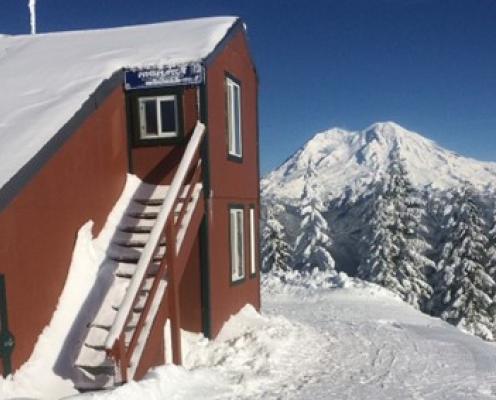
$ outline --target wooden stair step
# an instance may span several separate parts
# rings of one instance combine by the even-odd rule
[[[108,330],[111,328],[114,322],[116,314],[117,314],[117,310],[110,306],[110,309],[106,312],[98,316],[97,317],[90,326]],[[136,326],[141,313],[139,312],[133,312],[129,321],[126,327],[129,330],[133,330]]]
[[[115,387],[114,383],[115,369],[114,367],[79,367],[79,368],[85,376],[90,374],[91,378],[87,378],[83,380],[76,381],[74,384],[75,389],[82,393],[89,392],[109,390]]]
[[[163,203],[164,199],[154,199],[138,198],[136,199],[135,197],[134,201],[141,204],[145,205],[156,206],[161,206]]]
[[[118,229],[123,232],[140,233],[150,233],[156,221],[152,219],[140,219],[127,216],[121,220],[119,224]]]
[[[149,184],[143,183],[136,191],[133,196],[134,200],[139,202],[146,201],[158,201],[163,202],[166,196],[169,189],[169,185],[159,185],[157,186]]]
[[[150,205],[144,204],[134,201],[130,203],[130,204],[126,210],[125,214],[129,216],[134,218],[153,219],[157,217],[161,209],[161,205]]]
[[[138,298],[133,308],[133,311],[138,313],[142,311],[143,311],[148,295],[148,292],[142,292],[138,297]],[[116,304],[112,305],[112,308],[117,311],[120,307],[120,304]]]
[[[95,368],[114,368],[114,362],[107,354],[104,350],[98,350],[91,348],[87,346],[83,346],[75,364],[76,366],[84,368],[90,367]]]
[[[119,263],[115,272],[116,277],[120,277],[129,278],[133,276],[135,272],[137,267],[137,263]],[[155,276],[157,273],[160,267],[160,263],[159,262],[155,262],[150,265],[149,270],[147,275],[150,276]]]
[[[120,277],[116,277],[111,287],[106,295],[98,312],[94,320],[90,326],[98,327],[106,329],[110,329],[115,319],[118,310],[124,298],[130,282],[130,278]],[[154,279],[151,277],[145,279],[140,296],[145,296],[150,290],[153,284]],[[140,314],[139,306],[133,314]],[[134,315],[130,322],[134,321]],[[133,327],[131,322],[130,326]]]
[[[142,247],[128,247],[117,245],[112,245],[108,253],[108,257],[115,261],[126,263],[137,263],[139,260],[142,253],[143,249]],[[153,261],[157,262],[162,260],[165,254],[166,249],[166,245],[161,245],[158,250],[153,257]]]
[[[151,193],[147,193],[146,191],[142,191],[138,193],[133,196],[133,200],[138,203],[145,205],[154,206],[158,206],[162,204],[165,198],[169,188],[169,186],[160,186]],[[185,202],[185,197],[189,189],[189,185],[185,185],[183,191],[178,198],[178,202]]]
[[[162,207],[155,205],[145,205],[139,204],[139,206],[134,208],[129,209],[129,211],[126,211],[126,215],[132,218],[139,219],[148,219],[153,220],[157,218],[160,211]],[[176,208],[174,211],[176,217],[181,211],[184,202],[181,198],[176,206]]]
[[[144,247],[149,240],[150,234],[143,232],[129,232],[117,231],[114,235],[112,239],[112,243],[122,246],[127,247]],[[160,245],[165,245],[165,237],[162,237],[160,241]]]
[[[109,332],[108,330],[97,326],[92,326],[89,330],[84,345],[85,346],[98,350],[104,350],[104,344]],[[132,331],[128,331],[124,333],[126,346],[130,343],[132,335]]]

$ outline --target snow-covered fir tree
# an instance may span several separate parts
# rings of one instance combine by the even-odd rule
[[[374,204],[374,217],[369,221],[371,229],[370,251],[359,267],[358,272],[360,277],[382,285],[399,294],[404,300],[417,307],[422,307],[432,294],[432,289],[426,276],[427,270],[434,267],[434,263],[425,255],[430,246],[423,237],[424,233],[422,220],[425,212],[425,202],[420,193],[416,191],[408,179],[404,164],[398,154],[394,154],[393,159],[385,176],[379,187]]]
[[[488,235],[488,271],[491,277],[496,281],[496,205],[495,205],[492,219],[490,222],[490,229]],[[496,300],[496,292],[495,294],[495,302]]]
[[[475,196],[475,191],[469,183],[461,188],[451,191],[451,202],[446,211],[446,221],[444,227],[446,234],[439,261],[435,284],[435,295],[433,299],[433,312],[445,320],[470,332],[489,340],[493,340],[494,322],[494,310],[493,297],[496,290],[495,280],[490,275],[487,250],[489,241],[486,235],[487,229],[480,207]]]
[[[295,245],[296,268],[303,271],[310,271],[317,267],[320,270],[335,270],[335,262],[330,252],[331,240],[329,236],[329,227],[327,222],[322,214],[325,208],[320,198],[320,189],[315,179],[315,171],[312,162],[309,162],[307,168],[304,178],[305,181],[300,203],[299,214],[301,220],[300,229],[300,233],[297,237]]]
[[[277,273],[291,269],[292,250],[286,239],[286,235],[284,227],[277,219],[276,214],[273,208],[269,206],[266,210],[266,219],[262,231],[262,265],[261,267],[263,272],[267,272],[272,271]]]
[[[373,205],[373,216],[368,222],[370,229],[370,234],[364,237],[364,241],[370,241],[370,243],[367,255],[358,268],[358,276],[363,279],[371,281],[398,292],[400,288],[392,268],[395,258],[399,252],[395,238],[393,227],[395,218],[394,214],[394,210],[389,200],[387,192],[380,191],[376,195]]]

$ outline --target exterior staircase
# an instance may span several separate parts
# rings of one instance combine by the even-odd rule
[[[145,185],[137,191],[129,205],[107,252],[107,258],[115,265],[113,281],[102,302],[94,320],[88,324],[89,330],[74,365],[80,370],[81,379],[76,384],[81,391],[108,388],[142,376],[152,365],[147,364],[165,361],[164,346],[164,328],[166,321],[170,319],[173,356],[173,363],[181,364],[179,284],[204,213],[203,187],[201,177],[201,161],[199,149],[205,130],[204,124],[198,123],[185,151],[171,184],[167,186],[157,186]]]

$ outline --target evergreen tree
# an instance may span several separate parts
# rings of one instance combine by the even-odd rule
[[[365,240],[370,241],[370,245],[368,254],[364,261],[358,266],[358,276],[362,278],[386,287],[398,293],[400,288],[393,272],[394,259],[399,252],[393,231],[395,223],[394,213],[389,201],[387,193],[378,193],[374,201],[373,207],[374,211],[373,217],[369,220],[370,230],[370,237],[366,237]]]
[[[296,268],[305,271],[310,271],[316,268],[323,270],[335,270],[335,262],[329,250],[332,242],[329,236],[329,229],[328,224],[322,214],[324,207],[320,198],[320,189],[318,185],[315,181],[315,171],[311,162],[309,162],[304,178],[305,182],[303,192],[301,198],[301,205],[299,210],[299,214],[301,218],[300,233],[297,237],[295,245],[296,264]]]
[[[399,294],[404,300],[417,307],[422,307],[432,294],[432,289],[426,276],[427,268],[434,268],[434,263],[424,255],[430,247],[423,237],[422,222],[425,211],[425,202],[414,188],[408,179],[403,161],[396,154],[379,188],[379,192],[374,203],[374,217],[370,220],[372,234],[369,254],[359,267],[358,274],[363,278],[382,285]]]
[[[267,210],[266,218],[264,226],[262,230],[262,272],[267,272],[271,271],[276,272],[286,271],[292,268],[291,267],[292,249],[286,241],[286,234],[283,226],[277,219],[273,209],[269,207]]]
[[[488,248],[488,270],[491,277],[496,280],[496,206],[493,213],[493,217],[491,223],[491,227],[488,234],[488,239],[489,243]],[[496,292],[495,295],[496,298]]]
[[[486,235],[486,225],[479,206],[476,201],[474,189],[468,184],[460,189],[452,192],[451,205],[447,210],[445,229],[447,233],[442,249],[441,256],[437,269],[436,292],[434,299],[434,312],[445,320],[451,323],[488,340],[493,339],[494,321],[494,308],[493,301],[496,285],[489,271],[487,249],[489,241]]]

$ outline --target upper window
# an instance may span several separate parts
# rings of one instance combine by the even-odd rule
[[[240,85],[228,76],[226,79],[227,95],[227,112],[228,134],[228,149],[229,155],[241,158],[242,156],[242,134],[241,111],[241,90]]]
[[[144,97],[138,97],[140,138],[143,139],[152,139],[177,137],[179,132],[178,123],[178,116],[177,95],[164,95],[166,96]]]
[[[244,208],[230,208],[230,244],[231,266],[231,278],[232,282],[240,281],[245,278],[245,274],[244,235]]]

